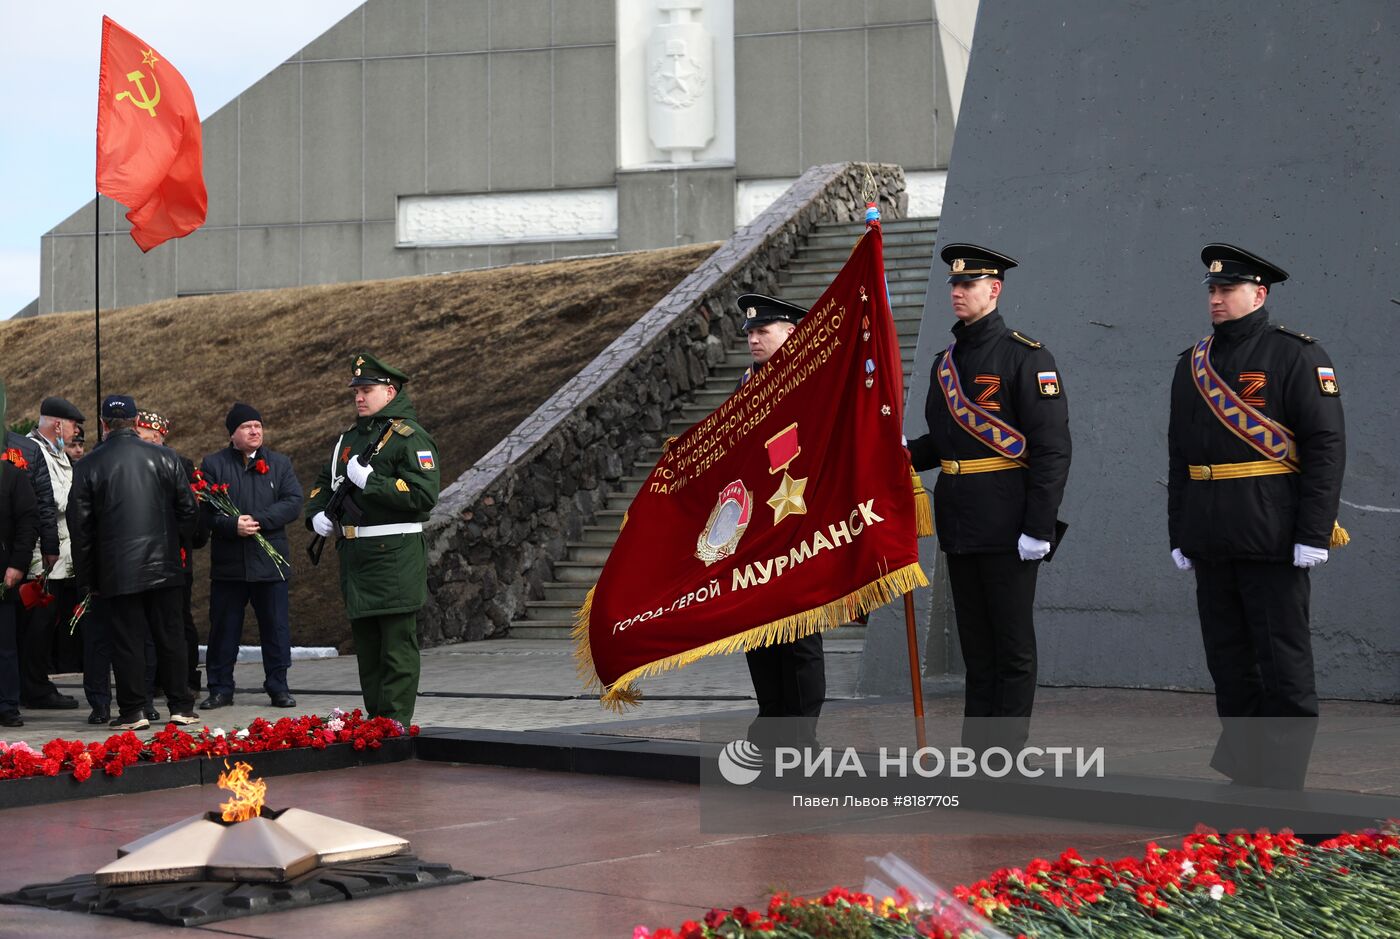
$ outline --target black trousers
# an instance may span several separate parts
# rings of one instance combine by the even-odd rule
[[[1039,561],[1022,561],[1016,551],[986,554],[950,554],[946,556],[959,637],[966,668],[963,744],[979,750],[989,746],[1003,746],[1014,754],[1025,744],[1036,691],[1037,655],[1033,610]]]
[[[171,713],[193,713],[193,692],[185,682],[187,660],[181,612],[183,585],[175,585],[127,595],[104,598],[103,610],[110,632],[119,716],[129,718],[143,711],[147,703],[147,637],[154,641],[157,663],[156,672],[161,676]]]
[[[17,641],[16,610],[18,601],[14,594],[0,599],[0,714],[17,713],[19,709],[20,681],[19,651]]]
[[[72,579],[50,580],[47,587],[56,599],[50,604],[28,610],[18,607],[20,637],[20,696],[22,702],[34,702],[59,692],[49,677],[52,668],[55,637],[61,621],[64,630],[78,601],[76,583]]]
[[[1241,783],[1282,788],[1302,788],[1319,714],[1309,624],[1310,580],[1308,571],[1287,563],[1236,560],[1194,561],[1195,565],[1198,609],[1207,664],[1215,686],[1217,714],[1222,718],[1222,733],[1211,765]]]
[[[113,650],[110,625],[104,601],[98,597],[93,597],[85,614],[75,628],[82,645],[84,694],[89,705],[99,711],[110,710],[112,695],[112,662]],[[147,707],[154,708],[158,658],[154,643],[148,633],[145,645]]]
[[[183,607],[182,612],[183,629],[187,653],[187,683],[192,691],[197,692],[201,685],[199,669],[199,638],[192,610],[192,577],[187,576],[183,589],[182,596]]]
[[[210,587],[210,628],[206,659],[209,693],[233,696],[235,689],[234,671],[243,629],[246,607],[252,606],[258,625],[265,678],[263,688],[269,695],[289,692],[287,674],[290,663],[289,586],[287,581],[255,582],[212,580]]]
[[[815,727],[824,701],[826,688],[822,635],[816,633],[791,642],[772,645],[752,650],[745,654],[759,707],[759,716],[749,728],[749,740],[760,745],[807,745],[815,742]]]

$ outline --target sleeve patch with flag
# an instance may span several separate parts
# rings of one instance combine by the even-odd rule
[[[435,468],[435,462],[433,454],[430,450],[418,450],[416,452],[419,468],[425,470],[431,470]]]
[[[1056,370],[1038,371],[1038,382],[1039,392],[1042,397],[1059,397],[1061,393],[1061,386]]]
[[[1325,396],[1339,396],[1340,393],[1334,369],[1327,366],[1318,366],[1317,371],[1318,379],[1321,393]]]

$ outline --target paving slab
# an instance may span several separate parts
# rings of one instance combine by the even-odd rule
[[[936,836],[828,829],[788,834],[713,835],[700,830],[696,786],[489,767],[414,762],[273,779],[269,785],[269,805],[294,805],[409,838],[417,855],[487,878],[479,882],[253,917],[184,930],[185,934],[265,937],[414,935],[421,937],[629,937],[637,924],[678,926],[686,918],[699,918],[711,905],[757,904],[778,888],[811,894],[839,885],[860,888],[866,875],[866,857],[895,852],[945,887],[1073,845],[1085,853],[1112,856],[1140,852],[1144,841],[1173,833],[1087,824],[1027,836],[1010,830],[982,835]],[[114,857],[117,846],[161,825],[211,807],[220,794],[206,786],[4,811],[6,837],[26,850],[0,853],[0,892],[89,871]],[[176,929],[68,913],[5,906],[0,912],[6,935],[143,937],[174,934]]]
[[[636,713],[615,715],[601,707],[596,696],[585,691],[575,672],[572,643],[567,640],[516,640],[506,639],[448,645],[423,650],[420,695],[414,720],[422,727],[445,726],[519,730],[636,719]],[[239,665],[234,676],[238,686],[232,707],[200,711],[201,725],[231,731],[259,717],[274,721],[280,717],[362,707],[356,660],[351,656],[293,662],[287,677],[298,706],[291,709],[274,708],[261,688],[262,674],[257,663]],[[646,681],[647,716],[682,715],[756,708],[744,657],[738,654],[711,658]],[[77,711],[23,711],[26,726],[0,734],[0,740],[25,740],[35,747],[52,738],[105,740],[113,731],[85,723],[89,708],[84,700]],[[837,640],[826,642],[828,690],[832,700],[854,697],[862,641]],[[53,675],[62,692],[82,698],[81,675]],[[157,708],[168,718],[167,702],[158,699]]]

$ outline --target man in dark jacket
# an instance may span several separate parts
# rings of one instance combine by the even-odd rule
[[[1053,357],[1041,343],[1009,328],[997,309],[1005,272],[1018,263],[1000,252],[970,244],[949,244],[940,253],[949,268],[954,344],[936,357],[925,412],[929,433],[908,443],[915,470],[941,468],[934,492],[934,514],[940,547],[945,552],[959,636],[966,667],[964,745],[979,749],[1001,745],[1015,755],[1026,741],[1036,688],[1037,656],[1033,609],[1039,564],[1057,539],[1057,515],[1070,466],[1071,446],[1064,389]]]
[[[1180,570],[1195,572],[1197,604],[1208,668],[1215,685],[1217,710],[1224,728],[1210,765],[1241,784],[1297,789],[1303,786],[1318,713],[1309,622],[1310,568],[1327,562],[1336,523],[1345,463],[1345,430],[1338,377],[1327,354],[1314,338],[1270,322],[1266,303],[1272,288],[1289,277],[1281,268],[1241,248],[1216,242],[1202,248],[1213,332],[1181,354],[1172,385],[1169,430],[1168,517],[1173,560]]]
[[[212,709],[233,704],[234,668],[241,638],[245,608],[251,603],[258,622],[265,679],[263,685],[274,707],[295,707],[286,679],[290,663],[289,588],[290,567],[274,561],[254,537],[260,533],[285,559],[291,554],[285,526],[299,518],[303,493],[287,456],[265,448],[261,414],[247,404],[235,403],[225,419],[231,445],[204,458],[200,471],[208,485],[228,485],[228,498],[242,513],[236,518],[217,512],[206,499],[203,507],[204,519],[211,531],[210,633],[206,661],[209,695],[199,706]]]
[[[0,563],[3,567],[3,593],[0,597],[0,727],[24,726],[19,712],[20,676],[16,621],[18,591],[39,533],[39,511],[29,475],[15,464],[11,454],[0,460]],[[3,426],[5,407],[5,386],[0,382],[0,426]]]
[[[191,724],[199,720],[193,709],[193,693],[185,683],[186,653],[180,613],[183,572],[179,556],[181,536],[194,532],[197,504],[175,453],[140,440],[134,429],[137,410],[131,397],[113,394],[103,401],[101,415],[108,439],[76,465],[67,513],[75,571],[80,589],[98,595],[110,630],[119,714],[111,723],[117,730],[139,730],[150,726],[143,712],[147,704],[146,637],[153,639],[173,723]]]
[[[28,436],[6,430],[6,450],[17,450],[21,456],[35,495],[40,516],[39,547],[45,568],[50,568],[58,561],[60,554],[60,540],[57,525],[57,512],[47,462],[43,459],[39,443]]]

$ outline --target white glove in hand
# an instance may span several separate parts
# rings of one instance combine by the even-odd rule
[[[1295,544],[1293,554],[1293,565],[1299,568],[1308,569],[1327,562],[1329,555],[1328,549],[1318,548],[1300,544]]]
[[[1051,546],[1050,542],[1034,538],[1024,533],[1019,536],[1017,548],[1021,561],[1032,561],[1042,559],[1050,550]]]
[[[1189,571],[1193,570],[1193,563],[1178,549],[1173,548],[1171,553],[1174,562],[1178,570],[1183,571]]]
[[[323,511],[317,513],[312,520],[312,527],[315,533],[323,537],[329,537],[334,531],[335,525]]]
[[[347,478],[359,488],[363,490],[369,477],[373,471],[367,464],[363,464],[358,457],[354,457],[347,463],[346,474]]]

